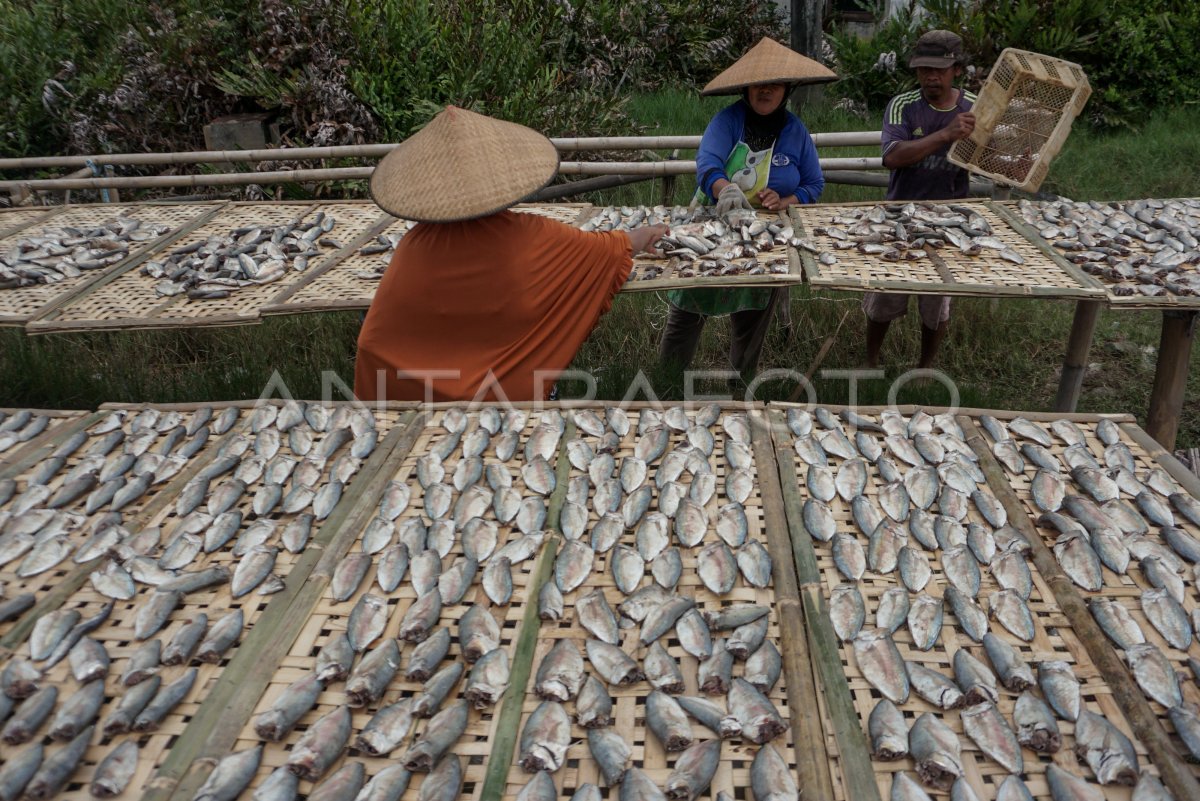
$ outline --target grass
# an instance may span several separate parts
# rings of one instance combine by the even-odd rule
[[[359,314],[333,313],[267,319],[258,327],[28,336],[14,330],[0,330],[0,405],[82,409],[105,402],[226,400],[258,397],[273,380],[296,397],[321,397],[324,379],[351,383]],[[1049,410],[1075,306],[1067,301],[955,299],[953,321],[940,366],[959,388],[961,405],[1000,409]],[[1079,199],[1200,196],[1200,109],[1173,110],[1150,120],[1139,133],[1099,134],[1082,128],[1071,135],[1044,189]],[[774,328],[764,350],[762,366],[807,372],[826,338],[834,339],[813,380],[820,402],[843,403],[851,399],[847,379],[822,376],[820,371],[859,368],[863,359],[863,326],[859,294],[815,291],[804,285],[791,290],[792,330],[789,337]],[[677,399],[683,395],[679,377],[658,370],[656,348],[665,318],[665,297],[641,293],[620,297],[571,365],[597,376],[599,398],[620,399],[641,370],[656,398]],[[1097,327],[1079,411],[1132,412],[1144,424],[1162,315],[1156,312],[1103,311]],[[629,109],[651,134],[696,134],[730,98],[698,98],[689,92],[667,91],[632,98]],[[893,380],[915,363],[919,349],[918,323],[911,316],[894,325],[885,349],[885,378],[859,381],[858,403],[885,403]],[[1200,350],[1194,350],[1177,447],[1200,447]],[[801,110],[801,117],[812,131],[876,130],[879,122],[823,107]],[[707,325],[694,368],[726,370],[727,317]],[[661,182],[646,182],[588,196],[594,204],[651,205],[663,202]],[[824,202],[881,199],[882,189],[827,186]],[[949,400],[944,388],[936,386],[901,390],[898,402],[941,404]],[[796,387],[795,381],[776,381],[762,386],[759,398],[786,399]],[[676,181],[670,202],[687,203],[695,182],[683,176]],[[703,381],[699,389],[717,394],[725,391],[724,380]],[[843,148],[836,155],[876,155],[874,148]],[[564,397],[580,394],[581,386],[564,383]]]

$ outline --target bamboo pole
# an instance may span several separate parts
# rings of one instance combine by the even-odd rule
[[[1094,300],[1078,300],[1076,305],[1072,326],[1063,363],[1057,395],[1053,409],[1060,412],[1074,412],[1077,407],[1087,366],[1087,360],[1102,302]]]
[[[547,516],[547,531],[552,533],[546,539],[535,568],[525,589],[526,607],[521,621],[514,652],[509,684],[500,702],[494,743],[488,757],[484,781],[479,796],[479,801],[500,801],[505,795],[507,780],[519,731],[526,693],[541,627],[538,605],[541,587],[549,580],[561,537],[560,518],[571,468],[565,445],[575,437],[575,423],[569,418],[559,447],[556,464],[556,485],[551,495]]]
[[[233,173],[201,175],[149,176],[99,178],[51,179],[0,181],[0,189],[23,187],[33,190],[92,189],[115,188],[134,189],[215,186],[231,186],[255,184],[286,184],[325,180],[367,180],[373,171],[372,167],[342,168]]]
[[[191,720],[184,734],[172,747],[150,785],[142,791],[143,801],[165,801],[171,797],[185,801],[193,797],[213,768],[217,759],[229,753],[269,682],[331,580],[335,568],[369,520],[390,476],[385,468],[402,460],[424,429],[425,415],[412,412],[406,414],[371,455],[347,492],[290,571],[283,591],[274,597],[255,626],[244,639]]]
[[[832,629],[811,537],[803,525],[802,506],[795,461],[790,443],[783,436],[775,440],[775,455],[792,549],[792,557],[800,584],[802,609],[814,678],[818,679],[833,728],[832,734],[836,742],[842,777],[848,798],[854,801],[879,801],[880,797],[861,721],[855,709]],[[772,408],[770,415],[772,431],[784,432],[788,430],[783,412]],[[814,798],[832,798],[832,795],[814,794]]]
[[[581,174],[594,175],[611,173],[665,175],[695,174],[696,170],[696,161],[661,161],[659,162],[561,162],[559,168],[559,174]],[[864,157],[844,157],[819,159],[822,170],[883,170],[882,158]]]
[[[1185,491],[1200,501],[1200,477],[1177,459],[1174,454],[1167,451],[1134,422],[1120,424],[1120,428],[1152,456],[1167,473],[1178,482]]]
[[[829,758],[825,748],[825,739],[819,716],[808,713],[817,707],[818,692],[804,629],[803,613],[791,550],[787,518],[771,434],[771,423],[765,410],[751,410],[750,415],[752,440],[762,497],[767,544],[772,561],[776,606],[780,626],[791,724],[794,728],[794,750],[800,782],[808,798],[833,799],[833,792]]]
[[[865,186],[886,188],[890,177],[886,174],[847,170],[830,170],[824,172],[825,182],[844,185]]]
[[[1185,393],[1192,343],[1196,328],[1197,312],[1193,310],[1186,311],[1168,310],[1162,312],[1162,327],[1154,381],[1147,416],[1146,431],[1168,451],[1174,450]]]
[[[556,200],[589,192],[602,190],[649,180],[653,180],[653,176],[629,175],[616,175],[612,176],[600,176],[567,182],[559,184],[552,184],[540,190],[528,198],[525,202],[536,202]]]
[[[1050,588],[1056,601],[1110,689],[1133,733],[1143,744],[1167,787],[1177,799],[1200,799],[1200,784],[1177,753],[1142,692],[1134,683],[1124,664],[1093,618],[1071,581],[1063,572],[1054,556],[1030,521],[1029,516],[972,419],[962,414],[956,418],[966,435],[967,443],[979,457],[979,464],[994,495],[1004,507],[1010,524],[1019,530],[1030,544],[1032,560]]]
[[[520,631],[514,653],[509,685],[502,698],[496,728],[496,738],[489,756],[483,785],[479,797],[480,801],[499,801],[505,794],[507,780],[518,735],[527,687],[532,671],[532,663],[538,639],[537,634],[540,629],[536,587],[540,587],[548,580],[557,554],[558,535],[547,538],[534,571],[531,575],[531,586],[527,590],[527,604],[520,626]]]
[[[286,170],[198,175],[151,176],[18,180],[0,181],[0,190],[23,188],[34,190],[73,190],[115,188],[135,189],[216,186],[287,184],[322,181],[366,180],[371,176],[374,167],[349,167],[341,168]],[[633,175],[656,176],[695,174],[696,161],[662,161],[658,162],[561,162],[558,169],[561,175]],[[852,169],[882,169],[881,158],[821,158],[821,169],[841,170]]]
[[[0,159],[0,170],[71,168],[86,167],[89,161],[99,165],[154,165],[165,166],[183,164],[253,162],[355,158],[381,158],[396,147],[394,143],[326,147],[274,148],[228,151],[187,151],[164,153],[131,153],[12,158]],[[699,148],[701,136],[635,136],[631,137],[594,137],[550,138],[560,152],[574,152],[592,150],[691,149]],[[815,146],[834,147],[868,146],[878,145],[881,139],[881,131],[862,132],[835,132],[811,134]]]

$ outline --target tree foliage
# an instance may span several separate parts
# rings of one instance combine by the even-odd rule
[[[1079,0],[922,0],[920,12],[910,4],[866,39],[842,29],[829,33],[836,67],[843,79],[835,90],[850,98],[879,108],[894,93],[916,83],[905,63],[920,32],[940,27],[960,34],[974,69],[967,80],[977,85],[1005,47],[1020,48],[1079,63],[1088,76],[1094,92],[1084,114],[1101,127],[1138,125],[1155,108],[1200,101],[1200,5],[1186,0],[1113,0],[1107,3]]]

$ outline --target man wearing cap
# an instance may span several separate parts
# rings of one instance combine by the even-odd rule
[[[787,96],[795,86],[837,80],[833,71],[766,37],[707,85],[701,95],[741,94],[740,99],[716,114],[705,130],[697,156],[697,192],[693,203],[716,204],[716,213],[732,225],[754,220],[753,207],[779,213],[794,204],[817,202],[825,184],[812,138],[800,119],[786,109]],[[730,364],[746,378],[755,372],[773,308],[787,297],[787,289],[727,287],[669,291],[668,319],[660,345],[660,358],[665,364],[685,368],[691,363],[707,317],[728,314],[731,318]]]
[[[883,163],[890,171],[887,200],[942,200],[964,198],[969,195],[969,177],[967,171],[949,162],[946,156],[953,142],[968,137],[974,128],[975,118],[971,111],[976,95],[953,86],[963,71],[963,46],[961,38],[950,31],[932,30],[918,39],[908,66],[916,70],[920,88],[895,96],[888,105],[884,117],[882,135]],[[878,367],[881,348],[891,322],[907,313],[908,294],[871,292],[865,295],[862,303],[867,319],[867,366]],[[917,304],[921,319],[921,353],[918,368],[931,368],[948,327],[951,300],[948,296],[920,295]]]
[[[424,401],[545,400],[557,376],[567,367],[630,273],[633,253],[646,249],[666,233],[666,226],[649,226],[626,232],[586,233],[545,217],[506,210],[550,182],[558,170],[558,153],[549,139],[528,128],[450,106],[387,155],[371,174],[370,189],[376,204],[394,216],[417,221],[397,246],[359,333],[354,392],[360,400]]]

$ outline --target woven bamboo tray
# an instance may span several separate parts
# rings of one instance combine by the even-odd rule
[[[1193,641],[1187,652],[1171,647],[1150,622],[1141,608],[1140,597],[1144,590],[1153,588],[1136,559],[1131,559],[1126,574],[1120,575],[1102,566],[1103,588],[1095,593],[1076,587],[1076,591],[1086,600],[1098,596],[1115,600],[1127,609],[1142,631],[1147,642],[1157,646],[1173,665],[1180,677],[1179,685],[1186,703],[1200,704],[1200,687],[1193,681],[1188,661],[1189,657],[1200,659],[1200,643]],[[1166,466],[1156,454],[1147,449],[1144,437],[1135,436],[1141,431],[1131,423],[1120,425],[1122,440],[1133,454],[1139,478],[1146,469]],[[1013,475],[1005,470],[1014,491],[1028,510],[1031,520],[1035,522],[1042,513],[1033,502],[1029,487],[1037,468],[1027,462],[1024,475]],[[1178,739],[1165,707],[1147,697],[1147,701],[1165,731],[1169,732],[1180,754],[1188,753],[1185,745]],[[1184,597],[1183,606],[1190,613],[1200,607],[1200,591],[1190,571],[1183,576]],[[1085,434],[1089,450],[1103,464],[1104,447],[1095,434],[1095,424],[1079,423],[1079,427]],[[1176,525],[1194,537],[1200,537],[1200,529],[1176,513]],[[1049,528],[1037,528],[1047,546],[1052,548],[1058,532]],[[1069,475],[1065,462],[1062,468],[1072,494],[1087,495]],[[1050,449],[1060,460],[1066,445],[1055,435],[1055,445]],[[1200,778],[1200,765],[1191,765],[1193,774]],[[1132,503],[1133,498],[1122,490],[1121,497]],[[1150,523],[1152,533],[1157,528]],[[1180,491],[1189,491],[1185,486]]]
[[[237,203],[228,205],[201,226],[166,247],[126,262],[122,268],[73,298],[62,307],[41,315],[26,328],[31,333],[80,330],[135,329],[254,324],[259,320],[259,309],[288,287],[304,278],[304,273],[289,272],[271,284],[241,288],[228,298],[215,300],[190,300],[184,294],[165,299],[154,292],[155,280],[141,274],[139,268],[142,263],[155,257],[164,257],[170,250],[215,236],[225,236],[230,230],[250,225],[277,226],[294,219],[305,220],[322,211],[338,220],[329,235],[345,245],[371,227],[379,218],[379,208],[359,201],[331,202],[316,203]],[[313,270],[337,252],[329,250],[325,256],[314,257]]]
[[[593,208],[592,204],[586,203],[523,203],[512,207],[512,211],[546,217],[573,226],[577,226],[589,219]]]
[[[834,218],[878,203],[793,206],[790,211],[797,236],[813,242],[823,251],[831,251],[839,261],[834,265],[823,265],[808,250],[798,249],[806,278],[813,286],[854,291],[874,290],[943,295],[1088,298],[1101,296],[1099,290],[1071,265],[1059,259],[1014,227],[987,202],[960,200],[955,203],[972,207],[992,226],[993,234],[1022,256],[1025,263],[1018,265],[1000,258],[996,252],[987,250],[976,256],[967,256],[953,246],[931,251],[929,258],[893,263],[861,253],[856,249],[837,250],[832,237],[812,234],[815,228],[829,225]]]
[[[66,208],[61,206],[55,207],[40,207],[0,209],[0,236],[5,238],[33,224],[44,221]]]
[[[33,593],[38,603],[19,619],[0,625],[0,646],[13,648],[27,636],[34,618],[69,601],[75,591],[83,586],[92,591],[86,577],[102,563],[101,559],[81,564],[74,561],[73,553],[91,537],[93,523],[108,511],[107,506],[91,515],[85,513],[86,494],[64,507],[65,511],[79,516],[83,522],[69,532],[68,540],[73,547],[72,554],[50,570],[23,579],[16,573],[22,560],[16,560],[0,567],[0,581],[4,581],[10,595]],[[160,526],[164,533],[159,541],[165,544],[172,533],[174,498],[187,480],[215,455],[223,441],[219,436],[211,438],[176,475],[164,483],[152,485],[143,496],[121,510],[124,528],[135,534],[147,527]],[[103,436],[93,436],[70,456],[48,484],[53,492],[61,486],[67,473],[81,461],[90,447]],[[26,460],[14,477],[18,493],[3,508],[12,509],[20,495],[28,486],[28,479],[42,462],[38,460]],[[134,414],[113,410],[77,419],[81,423],[99,422],[112,414],[123,414],[121,427],[129,438]],[[82,426],[74,425],[57,434],[54,441],[61,441]],[[151,451],[166,439],[164,432],[158,436],[151,447]],[[40,448],[45,456],[54,443],[48,443]],[[113,452],[119,452],[122,446],[117,446]]]
[[[45,428],[37,435],[13,445],[0,453],[0,478],[6,477],[12,468],[39,448],[43,442],[54,437],[55,433],[61,430],[63,426],[87,416],[89,412],[76,410],[30,410],[11,408],[0,409],[0,413],[11,415],[25,411],[33,412],[33,417],[23,430],[32,433],[28,426],[40,426],[39,418],[46,418]]]
[[[664,786],[679,755],[667,753],[658,739],[647,732],[645,702],[651,688],[646,680],[627,686],[607,688],[613,699],[614,728],[632,749],[631,764],[645,772],[660,788]],[[695,599],[697,608],[711,612],[733,603],[757,603],[771,608],[767,639],[783,652],[786,648],[779,616],[781,596],[777,596],[775,580],[764,590],[749,586],[741,576],[730,593],[720,597],[706,589],[696,571],[696,553],[706,544],[719,540],[712,525],[701,544],[693,548],[680,547],[683,571],[675,593]],[[585,643],[592,636],[575,619],[575,605],[580,598],[599,587],[614,610],[626,596],[615,586],[610,564],[612,551],[597,555],[590,575],[579,588],[564,595],[564,615],[560,621],[543,621],[533,659],[535,668],[559,639],[572,639],[585,655]],[[602,798],[617,799],[619,787],[606,788],[588,746],[586,730],[573,723],[571,743],[563,768],[551,774],[560,798],[569,799],[581,784],[590,783],[600,786]],[[698,797],[710,800],[721,790],[740,800],[749,798],[749,768],[758,747],[737,737],[723,745],[721,758],[710,789]],[[773,535],[787,540],[783,530],[769,531],[764,518],[765,491],[755,464],[755,486],[745,505],[749,525],[747,538],[765,543]],[[794,749],[797,729],[789,705],[786,676],[781,676],[769,696],[783,719],[793,719],[793,727],[772,742],[795,772],[796,760]],[[717,490],[706,508],[713,522],[718,508],[727,501],[723,485],[727,469],[720,421],[711,426],[717,444],[708,461],[717,477]],[[673,632],[660,640],[678,663],[684,677],[687,695],[700,695],[696,678],[697,660],[683,650]],[[519,753],[512,754],[500,798],[513,799],[532,777],[516,764]],[[621,630],[621,648],[641,664],[647,650],[638,643],[638,626]],[[629,410],[632,428],[613,455],[618,467],[623,457],[633,454],[637,438],[638,411]],[[539,702],[530,683],[521,706],[520,732]],[[716,735],[693,721],[691,730],[696,742],[716,739]],[[748,415],[747,407],[727,403],[725,414]],[[668,450],[686,441],[682,432],[672,431]],[[635,547],[634,531],[625,531],[618,543]],[[599,518],[591,507],[594,486],[589,493],[589,529]],[[772,472],[771,453],[754,454]],[[655,582],[648,565],[641,586]],[[577,432],[594,448],[598,443],[597,438]],[[791,569],[783,559],[774,569]],[[653,486],[653,463],[646,483]],[[657,508],[657,487],[650,509]],[[742,676],[742,668],[735,665],[734,676]],[[584,475],[572,466],[570,476]],[[584,656],[588,673],[596,673]],[[574,701],[563,704],[571,714]]]
[[[653,258],[645,256],[635,256],[632,273],[620,291],[626,293],[710,287],[780,287],[800,283],[804,280],[803,269],[793,248],[777,246],[762,258],[771,263],[786,262],[788,272],[780,274],[746,275],[734,275],[719,277],[682,276],[679,271],[691,268],[694,262],[671,258]],[[757,215],[758,219],[770,222],[794,222],[785,215],[759,211]],[[744,264],[752,259],[745,257],[731,260],[735,264]]]
[[[417,597],[407,577],[395,591],[385,595],[377,583],[374,564],[368,571],[355,594],[341,603],[334,601],[328,588],[321,594],[288,651],[273,672],[254,710],[259,712],[271,705],[290,684],[313,671],[317,654],[330,638],[346,630],[349,615],[363,594],[383,595],[388,598],[389,619],[382,637],[396,637],[402,617]],[[458,621],[473,603],[487,608],[501,626],[501,647],[509,653],[511,663],[521,621],[529,603],[536,603],[536,591],[531,587],[536,558],[513,566],[514,597],[507,607],[493,608],[480,584],[482,567],[460,604],[444,607],[438,625],[449,630],[453,639],[448,657],[442,666],[462,659],[457,637]],[[464,761],[465,782],[462,798],[478,798],[482,790],[485,762],[495,746],[499,706],[482,711],[472,710],[466,733],[454,750]],[[413,447],[400,459],[392,459],[380,478],[406,482],[413,492],[407,509],[395,523],[422,515],[424,492],[415,477],[417,459],[448,434],[441,424],[444,412],[434,412],[414,434]],[[330,685],[318,699],[317,706],[300,721],[296,729],[282,743],[266,743],[262,763],[252,785],[257,786],[271,771],[287,762],[288,752],[306,727],[336,707],[344,704],[344,681]],[[354,711],[352,729],[357,734],[380,707],[421,692],[421,683],[406,681],[401,671],[392,681],[380,702]],[[407,746],[406,742],[388,758],[373,758],[351,749],[328,771],[327,776],[349,761],[363,762],[369,777],[396,762]],[[364,498],[361,524],[349,532],[350,553],[361,551],[361,537],[379,504],[377,497],[369,507]],[[260,742],[248,718],[237,722],[239,734],[233,751],[252,747]],[[496,548],[522,535],[515,527],[501,525]],[[464,555],[459,537],[451,551],[442,561],[445,568]],[[527,495],[514,459],[507,464],[514,475],[514,488]],[[444,462],[449,476],[462,455],[458,449]],[[406,667],[414,646],[402,643],[401,667]],[[421,781],[416,776],[404,799],[417,798]],[[466,685],[465,677],[445,703],[462,698]],[[423,719],[407,742],[420,734],[429,723]],[[491,449],[483,455],[485,463],[497,462]],[[527,436],[537,421],[531,416],[524,431]],[[311,791],[312,784],[304,782],[302,792]],[[494,513],[490,508],[484,517],[494,520]],[[478,423],[474,418],[467,432]]]
[[[155,769],[166,756],[174,742],[182,736],[209,688],[221,674],[226,659],[220,664],[198,664],[194,684],[181,702],[164,718],[156,731],[146,734],[134,732],[107,738],[97,729],[69,783],[56,797],[62,799],[89,799],[88,787],[99,762],[125,740],[138,742],[138,762],[135,774],[122,798],[137,798],[149,786]],[[105,701],[99,712],[98,722],[104,720],[116,707],[127,690],[119,682],[133,654],[142,643],[134,639],[134,621],[137,610],[154,592],[156,588],[142,585],[133,599],[116,603],[108,619],[87,635],[105,646],[112,661],[106,679]],[[173,612],[167,625],[156,635],[165,645],[180,627],[200,613],[208,614],[210,624],[234,607],[241,607],[246,617],[247,633],[267,599],[252,594],[231,602],[226,589],[216,590],[195,592],[185,596],[185,602]],[[45,683],[59,688],[56,710],[80,687],[72,676],[68,660],[64,659],[48,672]],[[72,595],[66,607],[78,610],[85,620],[101,611],[108,599],[100,595],[89,585],[84,585]],[[164,686],[187,672],[188,666],[161,667],[159,673]],[[7,747],[0,754],[0,765],[19,749]],[[39,731],[38,739],[45,739],[50,726],[48,720]],[[27,644],[16,652],[16,657],[28,657]]]
[[[871,759],[866,734],[868,717],[881,696],[860,671],[851,644],[837,641],[828,622],[828,600],[831,589],[848,581],[835,569],[831,545],[808,536],[802,522],[793,529],[793,544],[812,555],[824,618],[814,624],[824,631],[836,665],[844,674],[845,688],[829,687],[820,697],[822,718],[826,725],[836,798],[857,801],[890,797],[892,774],[900,769],[913,777],[915,764],[911,758],[888,763]],[[1063,660],[1070,664],[1080,682],[1085,707],[1114,723],[1133,740],[1143,766],[1154,771],[1145,749],[1128,727],[1105,679],[1095,667],[1086,648],[1059,607],[1047,583],[1031,563],[1034,586],[1028,604],[1034,619],[1035,637],[1025,644],[996,622],[989,622],[989,631],[1016,648],[1029,665],[1044,660]],[[898,704],[910,726],[924,712],[932,712],[960,736],[964,776],[980,798],[994,798],[1008,771],[980,751],[963,731],[959,711],[940,711],[913,693],[905,704]],[[915,648],[907,626],[902,626],[892,635],[903,657],[953,678],[952,657],[961,647],[990,667],[985,649],[965,635],[947,605],[941,636],[929,652]],[[1073,723],[1059,720],[1062,748],[1050,758],[1023,749],[1026,785],[1035,799],[1051,798],[1044,771],[1052,763],[1094,782],[1089,770],[1075,761]],[[793,436],[784,423],[782,413],[775,413],[782,482],[793,489],[799,504],[809,498],[805,476],[808,466],[794,457]],[[882,576],[868,570],[857,584],[866,604],[864,631],[872,627],[880,595],[890,587],[901,587],[898,571]],[[865,539],[851,518],[849,504],[837,496],[830,504],[840,533],[854,534],[865,545]],[[925,552],[933,574],[924,592],[940,598],[948,584],[938,556]],[[985,566],[981,568],[981,607],[999,586]],[[1011,726],[1016,694],[1002,688],[999,709]],[[865,495],[875,501],[883,483],[872,466]],[[1131,797],[1130,788],[1104,787],[1105,798],[1124,799]],[[851,705],[853,720],[838,720],[839,694]],[[968,521],[983,522],[972,503]],[[862,773],[869,766],[875,781],[862,782]],[[800,507],[789,500],[789,512],[794,518]],[[842,459],[829,456],[835,472]],[[873,414],[860,410],[869,419],[876,419]],[[801,583],[809,586],[801,569]]]
[[[305,278],[277,296],[261,309],[262,314],[269,315],[344,310],[366,310],[373,299],[380,280],[360,277],[374,273],[378,267],[386,267],[391,259],[391,252],[369,255],[360,254],[362,247],[375,244],[377,235],[402,237],[415,223],[399,219],[379,212],[384,215],[376,224],[357,238],[341,257],[329,259],[319,267],[308,271]],[[577,224],[590,208],[590,204],[518,204],[511,211],[547,217],[568,224]]]
[[[220,208],[223,203],[168,204],[164,203],[143,203],[139,204],[101,204],[64,207],[61,211],[51,213],[50,218],[30,223],[0,240],[0,251],[26,237],[36,235],[44,228],[94,226],[119,217],[131,217],[147,223],[161,223],[171,226],[171,231],[161,237],[131,249],[127,258],[111,266],[97,270],[83,272],[80,276],[49,284],[42,284],[0,291],[0,326],[18,326],[49,312],[111,276],[119,274],[127,264],[134,262],[156,249],[176,240]]]
[[[136,774],[122,797],[144,797],[151,792],[164,792],[175,785],[172,776],[154,778],[177,744],[185,743],[191,730],[188,726],[219,683],[224,668],[238,653],[239,644],[250,641],[255,625],[278,597],[286,605],[291,597],[251,593],[233,600],[227,584],[186,595],[183,605],[172,614],[169,623],[158,636],[165,642],[187,621],[200,612],[208,614],[210,625],[229,610],[241,608],[245,621],[239,643],[227,651],[219,664],[200,666],[195,686],[154,735],[122,735],[110,741],[97,738],[73,777],[73,783],[65,792],[65,798],[84,798],[88,781],[96,764],[124,738],[139,738],[140,756]],[[154,588],[142,587],[137,597],[127,602],[119,602],[108,620],[90,636],[106,644],[114,662],[109,677],[110,693],[113,697],[100,712],[105,716],[119,701],[121,691],[117,684],[125,662],[140,644],[133,640],[133,619],[137,610]],[[314,538],[315,549],[308,559],[281,550],[274,571],[288,584],[303,585],[321,549],[323,531],[319,527]],[[106,600],[88,584],[73,593],[66,605],[71,608],[78,607],[85,617],[101,609]],[[188,569],[200,569],[220,565],[232,571],[238,560],[227,547],[199,557]],[[169,531],[175,522],[173,506],[166,509],[160,508],[148,521]],[[398,421],[401,413],[397,410],[387,410],[375,417],[382,434]],[[58,680],[60,672],[64,693],[73,682],[69,675],[69,667],[65,661],[56,667],[50,679]],[[183,666],[163,669],[164,683],[179,676],[186,670]],[[249,515],[248,494],[239,505]],[[355,501],[348,488],[346,499],[351,505]],[[224,439],[238,436],[236,427]],[[364,467],[362,474],[370,475],[370,467]],[[242,415],[242,424],[247,423],[247,415]]]
[[[175,497],[191,477],[217,456],[221,446],[236,436],[247,436],[248,412],[242,410],[239,422],[224,436],[210,438],[204,447],[193,456],[180,472],[163,484],[153,485],[143,497],[122,510],[125,527],[133,533],[148,527],[159,527],[162,532],[160,542],[164,545],[169,542],[179,521],[175,511]],[[0,580],[5,580],[12,594],[31,592],[38,598],[38,604],[19,620],[0,625],[0,633],[5,633],[0,645],[13,645],[11,639],[27,635],[32,618],[64,603],[74,589],[84,584],[91,571],[100,566],[100,560],[78,565],[70,556],[53,569],[25,579],[15,575],[20,562],[16,561],[0,568]],[[152,406],[161,411],[178,411],[186,415],[203,405],[213,406],[216,415],[229,406],[245,410],[252,406],[253,401],[222,404],[177,404]],[[263,483],[261,479],[248,487],[236,506],[243,514],[243,530],[256,519],[251,508],[254,495]],[[132,420],[145,405],[112,405],[105,406],[97,416],[123,414],[123,429],[128,434]],[[398,419],[401,409],[385,409],[375,416],[381,443]],[[71,533],[70,540],[77,549],[91,534],[92,523],[107,511],[107,507],[93,514]],[[72,455],[50,484],[55,490],[68,471],[76,465],[90,446],[90,441]],[[285,573],[298,556],[281,549],[276,562],[276,573]],[[210,562],[236,566],[229,552],[236,538],[226,544],[224,557],[215,552],[204,557]],[[36,461],[24,467],[24,472],[16,477],[18,493],[25,489],[27,476],[38,466]],[[349,445],[345,445],[328,459],[322,483],[328,479],[329,472],[340,456],[349,451]],[[284,515],[278,508],[267,516],[277,521],[279,532],[295,515]],[[83,513],[86,495],[66,507],[67,511]],[[280,454],[292,456],[285,436],[280,447]],[[161,434],[151,449],[166,438],[166,434]],[[321,436],[315,436],[315,447],[320,444]],[[216,479],[211,483],[214,488],[223,479]],[[349,496],[352,479],[344,492]]]
[[[1054,252],[1054,256],[1064,264],[1069,266],[1091,285],[1100,289],[1109,305],[1115,308],[1164,310],[1175,309],[1193,309],[1200,308],[1200,296],[1180,296],[1169,292],[1159,297],[1118,295],[1112,290],[1116,283],[1103,277],[1084,272],[1082,268],[1069,262],[1064,256],[1043,239],[1036,229],[1024,222],[1019,209],[1019,201],[1007,201],[994,204],[1012,225],[1022,231],[1031,241],[1040,242]],[[1135,254],[1151,254],[1142,241],[1131,237],[1132,241],[1127,247]]]

